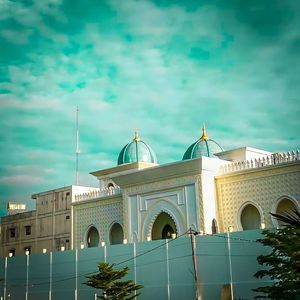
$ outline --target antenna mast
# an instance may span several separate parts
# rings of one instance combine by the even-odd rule
[[[80,184],[79,183],[79,167],[78,169],[79,161],[79,156],[80,152],[79,145],[79,110],[77,105],[76,114],[76,153],[76,185]]]

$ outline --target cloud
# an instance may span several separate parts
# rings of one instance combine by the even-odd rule
[[[265,5],[257,2],[240,7],[237,2],[228,3],[221,9],[209,3],[203,4],[188,2],[159,5],[153,1],[107,1],[108,7],[101,3],[93,4],[82,12],[82,18],[78,19],[78,13],[86,5],[78,2],[76,7],[61,1],[35,1],[28,6],[21,2],[2,1],[0,20],[14,22],[14,28],[4,27],[4,33],[14,39],[24,31],[29,33],[18,40],[27,44],[8,43],[8,39],[4,40],[8,64],[2,66],[4,79],[0,84],[0,123],[2,130],[0,140],[2,165],[19,166],[2,171],[5,184],[10,187],[6,194],[13,193],[12,182],[29,183],[27,194],[75,182],[75,121],[76,105],[80,110],[79,120],[80,132],[80,171],[83,184],[98,185],[88,173],[98,169],[115,166],[118,153],[124,145],[132,140],[134,128],[138,127],[142,139],[151,145],[156,152],[160,163],[172,162],[180,159],[188,146],[200,137],[202,123],[206,123],[209,136],[217,141],[226,149],[248,145],[268,150],[281,151],[296,148],[299,144],[299,72],[297,68],[299,59],[299,18],[290,14],[290,4],[281,12],[289,17],[282,17],[277,4],[266,14]],[[39,169],[22,169],[22,165],[37,165]],[[41,175],[41,181],[37,178],[35,172]],[[21,192],[17,196],[24,198]],[[262,28],[264,21],[267,28]]]
[[[37,165],[4,165],[4,169],[5,169],[7,175],[0,178],[0,183],[3,184],[14,186],[23,186],[40,184],[45,183],[45,178],[43,177],[44,175],[53,173],[53,169],[47,168],[42,170],[41,171],[39,166]]]
[[[21,45],[24,44],[28,43],[28,40],[30,36],[33,32],[33,30],[27,29],[25,30],[20,31],[14,30],[2,30],[1,33],[2,37],[13,43]]]

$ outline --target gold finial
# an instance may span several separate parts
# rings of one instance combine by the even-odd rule
[[[135,128],[134,142],[135,140],[136,142],[139,141],[138,130],[138,128]]]
[[[202,135],[200,139],[205,141],[209,139],[208,138],[206,131],[205,124],[203,124],[202,131]]]

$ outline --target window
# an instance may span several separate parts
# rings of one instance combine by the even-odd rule
[[[259,229],[261,225],[261,216],[259,211],[255,206],[251,204],[247,204],[243,209],[241,213],[240,220],[242,227],[243,230],[246,230]]]
[[[213,219],[212,222],[212,234],[214,234],[218,233],[218,228],[216,219]]]
[[[67,214],[66,219],[70,219],[70,216],[68,215]]]
[[[113,183],[109,183],[107,187],[110,188],[114,188],[114,184]]]
[[[291,200],[287,198],[282,198],[284,199],[281,199],[277,206],[276,210],[276,214],[282,214],[284,215],[289,214],[293,214],[296,209],[296,207],[295,203]],[[284,222],[277,220],[278,226],[283,226],[284,224]]]
[[[98,231],[95,227],[91,226],[87,234],[87,244],[89,248],[92,247],[97,247],[99,243],[99,237],[100,239]]]
[[[27,226],[25,226],[25,234],[27,235],[31,235],[31,226],[29,225]]]
[[[122,227],[119,223],[114,223],[110,230],[110,244],[114,245],[117,244],[122,244],[123,242],[124,235]]]
[[[16,234],[16,228],[11,228],[9,229],[10,235],[11,238],[15,238]]]

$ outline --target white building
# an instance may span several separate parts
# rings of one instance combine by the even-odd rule
[[[231,230],[235,231],[268,227],[278,226],[277,221],[271,218],[270,212],[287,212],[300,207],[300,156],[299,151],[286,153],[272,153],[248,147],[224,151],[220,145],[209,138],[204,128],[202,136],[185,151],[182,161],[162,165],[158,165],[155,153],[149,145],[139,139],[138,135],[121,150],[118,159],[118,165],[111,168],[97,171],[90,173],[99,179],[99,190],[74,197],[72,204],[73,229],[72,234],[72,248],[99,246],[104,243],[116,244],[121,243],[125,240],[129,242],[143,241],[153,239],[169,238],[175,235],[182,235],[190,228],[210,234]]]

